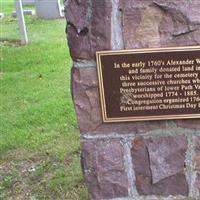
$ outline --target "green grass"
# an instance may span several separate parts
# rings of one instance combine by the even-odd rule
[[[7,16],[0,23],[1,28],[0,35],[0,43],[1,47],[0,60],[0,199],[47,199],[88,200],[80,165],[80,147],[79,134],[73,104],[71,99],[70,86],[70,75],[72,63],[70,57],[65,34],[65,20],[58,20],[48,21],[40,20],[35,17],[26,17],[26,22],[30,44],[26,46],[21,46],[19,41],[20,37],[17,19],[10,17],[11,13],[14,9],[14,5],[13,1],[0,0],[1,9],[0,12],[4,12]]]

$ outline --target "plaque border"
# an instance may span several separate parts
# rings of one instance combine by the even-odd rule
[[[139,49],[119,50],[99,51],[96,52],[97,71],[99,87],[100,100],[103,122],[107,123],[112,122],[120,122],[149,121],[162,120],[183,119],[189,119],[200,118],[200,114],[189,114],[169,115],[161,115],[157,116],[153,115],[151,116],[147,116],[123,117],[116,117],[108,118],[107,115],[106,105],[105,100],[105,96],[103,78],[101,60],[101,56],[107,55],[130,54],[130,53],[139,54],[145,53],[168,52],[193,51],[200,50],[200,46],[185,46],[183,47],[176,47],[156,48],[145,48]]]

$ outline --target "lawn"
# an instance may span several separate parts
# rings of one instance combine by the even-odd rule
[[[88,200],[80,165],[80,147],[79,134],[73,104],[71,99],[70,84],[70,74],[72,63],[67,45],[65,30],[65,20],[54,20],[50,21],[40,20],[32,16],[26,16],[26,22],[30,44],[26,46],[21,46],[19,41],[20,37],[17,19],[11,17],[11,13],[14,9],[14,2],[10,0],[0,0],[0,11],[7,15],[0,23],[1,28],[0,33],[0,44],[1,48],[0,55],[0,199],[4,200],[9,199],[23,200],[25,199],[38,200],[47,199]]]

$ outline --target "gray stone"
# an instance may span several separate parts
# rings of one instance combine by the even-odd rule
[[[35,5],[35,0],[22,0],[22,5],[25,6],[31,6]]]
[[[43,0],[35,0],[36,12],[38,18],[43,19],[57,19],[62,18],[64,17],[61,8],[62,10],[60,3],[60,1],[58,0],[49,0],[51,1]]]
[[[33,10],[23,10],[24,15],[33,15],[31,16],[35,15],[35,11]],[[12,17],[17,17],[17,14],[15,10],[13,13],[12,11]]]

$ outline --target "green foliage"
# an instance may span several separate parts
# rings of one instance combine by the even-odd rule
[[[0,58],[0,145],[0,199],[55,199],[84,200],[88,199],[84,183],[80,166],[80,147],[79,134],[70,91],[70,76],[72,64],[67,46],[65,31],[65,20],[58,20],[48,21],[40,20],[35,17],[26,16],[26,22],[30,44],[26,46],[21,46],[19,41],[20,37],[17,19],[10,17],[12,11],[15,10],[13,1],[8,1],[0,0],[1,10],[7,16],[1,21],[0,42],[1,47]]]

